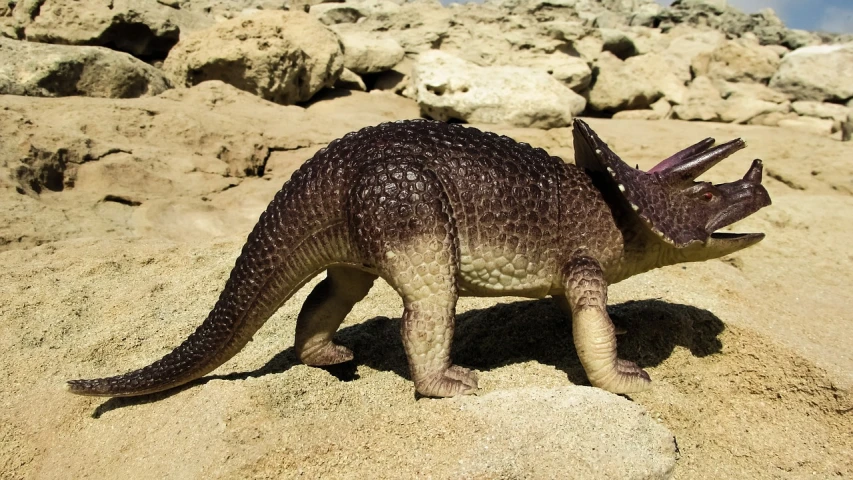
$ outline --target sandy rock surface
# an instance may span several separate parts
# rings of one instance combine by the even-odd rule
[[[338,336],[357,353],[355,365],[327,371],[300,365],[292,349],[294,321],[311,283],[282,308],[243,351],[208,377],[183,389],[142,399],[114,400],[70,396],[61,389],[66,379],[117,373],[146,364],[172,349],[196,327],[214,302],[248,231],[273,194],[298,165],[331,139],[362,126],[419,114],[416,103],[384,92],[330,96],[305,108],[278,106],[216,82],[147,99],[118,100],[0,97],[4,142],[1,150],[6,172],[35,148],[84,160],[77,165],[73,183],[36,192],[6,174],[0,194],[4,208],[0,292],[0,366],[9,376],[2,386],[0,469],[6,478],[133,477],[279,478],[301,474],[309,478],[432,476],[438,478],[548,476],[583,478],[623,465],[623,478],[650,478],[850,476],[853,472],[853,427],[849,389],[853,386],[849,307],[850,223],[847,219],[853,200],[848,145],[826,138],[768,127],[594,119],[590,122],[626,159],[646,168],[680,148],[710,135],[722,140],[743,135],[751,148],[711,170],[711,181],[740,178],[753,156],[766,160],[766,184],[775,204],[734,227],[736,231],[766,231],[766,241],[726,259],[656,270],[610,287],[611,316],[629,332],[620,338],[620,355],[639,362],[654,378],[654,388],[628,400],[584,387],[586,378],[573,350],[569,323],[549,300],[461,299],[453,356],[458,363],[481,372],[481,396],[446,400],[415,399],[399,337],[400,298],[383,283],[354,309]],[[502,127],[496,130],[571,160],[570,129],[543,130]],[[262,168],[237,177],[221,154],[240,145],[271,149]]]

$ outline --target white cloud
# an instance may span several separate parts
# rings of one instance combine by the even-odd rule
[[[829,6],[823,16],[817,27],[818,30],[829,32],[842,33],[853,33],[853,8],[848,8]]]

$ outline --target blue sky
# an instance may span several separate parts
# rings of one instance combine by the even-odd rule
[[[815,31],[817,30],[840,33],[853,33],[853,0],[728,0],[728,4],[750,13],[756,12],[764,8],[772,8],[788,27]],[[669,6],[672,0],[655,0],[660,4]]]

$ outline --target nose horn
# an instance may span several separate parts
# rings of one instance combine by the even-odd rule
[[[670,181],[680,182],[691,181],[707,171],[722,160],[728,157],[737,151],[745,147],[745,143],[740,139],[736,139],[705,151],[698,152],[678,163],[674,163],[659,171],[660,176]]]
[[[763,167],[763,163],[760,159],[756,159],[752,162],[751,166],[743,178],[745,181],[756,184],[760,184],[762,180]]]

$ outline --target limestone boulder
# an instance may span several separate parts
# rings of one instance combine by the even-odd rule
[[[544,71],[574,91],[580,93],[587,89],[591,83],[592,75],[592,71],[589,65],[584,59],[560,53],[555,53],[548,55],[542,55],[518,58],[518,60],[513,63],[519,66],[528,67]]]
[[[724,42],[711,51],[699,54],[692,60],[692,69],[695,76],[707,76],[712,79],[719,79],[738,82],[759,82],[766,83],[775,74],[779,67],[780,61],[778,54],[771,49],[749,41],[737,40]]]
[[[615,113],[612,118],[617,119],[644,120],[660,120],[669,118],[671,114],[672,106],[666,99],[661,98],[647,109],[633,110],[625,110]]]
[[[742,124],[748,123],[755,117],[772,113],[786,113],[790,112],[790,104],[786,103],[781,104],[751,97],[746,97],[734,96],[725,99],[719,112],[719,119],[724,122]]]
[[[367,88],[362,78],[357,74],[347,68],[344,68],[341,74],[334,84],[335,89],[341,89],[363,91],[367,91]]]
[[[785,128],[792,129],[817,135],[826,136],[831,135],[834,131],[835,124],[832,120],[815,118],[815,117],[801,116],[797,118],[787,118],[779,121],[777,126]]]
[[[662,53],[651,53],[630,58],[625,62],[637,75],[643,78],[666,99],[669,104],[683,104],[687,90],[686,85],[689,79],[689,72],[685,72],[685,65],[675,56]]]
[[[0,38],[0,94],[22,95],[47,97],[78,96],[117,98],[129,98],[156,95],[170,88],[170,82],[161,71],[127,54],[101,47],[72,46],[43,44]]]
[[[405,52],[398,42],[393,38],[380,32],[338,31],[344,53],[344,64],[346,68],[358,74],[366,74],[377,73],[389,70],[403,59]]]
[[[823,102],[803,101],[796,101],[792,103],[792,110],[800,115],[825,119],[831,119],[839,124],[846,119],[851,109],[844,105]]]
[[[704,53],[710,53],[720,45],[726,41],[726,37],[720,32],[712,30],[699,30],[685,26],[680,26],[673,29],[665,36],[667,40],[665,45],[661,48],[661,52],[680,60],[683,67],[679,68],[683,73],[680,75],[686,75],[685,80],[691,80],[690,66],[694,59],[698,56]]]
[[[661,92],[644,73],[640,65],[641,61],[623,62],[610,52],[602,52],[597,61],[594,68],[595,78],[589,92],[589,105],[593,110],[605,112],[613,112],[626,109],[643,109],[648,107],[662,96]],[[635,57],[630,60],[641,57]]]
[[[337,35],[305,12],[278,12],[262,12],[222,22],[208,29],[194,33],[182,39],[170,53],[163,66],[178,85],[191,86],[210,80],[219,80],[276,103],[289,104],[306,101],[324,87],[331,87],[340,75],[344,64],[344,58]]]
[[[685,120],[716,121],[720,120],[720,113],[725,107],[724,102],[719,91],[712,80],[707,77],[703,76],[695,79],[689,86],[686,94],[684,104],[673,107],[673,118]]]
[[[174,7],[168,3],[155,0],[24,0],[16,3],[13,13],[21,39],[37,42],[60,44],[102,46],[129,53],[137,57],[163,59],[183,34],[209,26],[215,22],[213,17],[202,13]]]
[[[721,94],[722,98],[727,99],[735,97],[748,98],[754,98],[760,100],[779,104],[786,103],[790,103],[792,98],[790,95],[780,92],[760,83],[752,83],[730,82],[720,80],[716,80],[712,82]]]
[[[309,13],[316,18],[322,23],[329,26],[340,24],[355,23],[365,16],[359,9],[352,5],[339,3],[322,3],[310,6]]]
[[[603,41],[603,50],[611,53],[623,60],[638,54],[638,50],[632,37],[625,32],[619,29],[607,28],[600,28]]]
[[[795,50],[783,57],[779,68],[770,81],[770,87],[791,94],[798,100],[845,102],[853,98],[853,43],[834,45],[825,45],[806,47]]]
[[[584,110],[586,103],[585,99],[546,73],[535,69],[520,67],[498,66],[482,67],[441,51],[434,50],[420,54],[412,69],[412,81],[415,99],[426,116],[442,121],[463,120],[470,123],[497,124],[539,128],[551,128],[569,126],[573,117]]]
[[[724,33],[731,38],[737,38],[749,33],[754,34],[762,45],[780,44],[785,41],[789,31],[773,10],[768,8],[755,13],[746,13],[737,8],[730,6],[726,0],[675,0],[670,7],[664,9],[656,16],[655,23],[665,32],[679,25],[689,25],[704,28],[710,28]]]
[[[362,0],[342,3],[331,2],[329,3],[318,3],[310,6],[309,13],[317,18],[324,24],[329,25],[348,23],[355,23],[361,19],[367,17],[383,15],[396,15],[400,13],[401,8],[399,4],[389,0]]]

